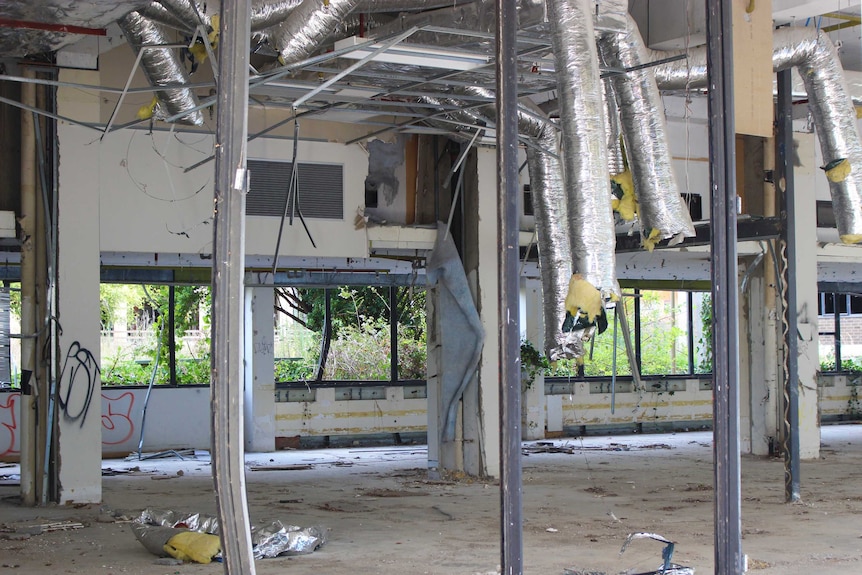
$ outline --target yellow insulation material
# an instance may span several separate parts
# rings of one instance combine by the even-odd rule
[[[643,243],[643,247],[650,252],[652,252],[657,244],[661,241],[661,230],[654,228],[650,231],[649,235],[644,238]]]
[[[579,274],[574,274],[570,281],[567,295],[565,301],[565,308],[573,318],[584,317],[591,323],[595,321],[601,314],[603,310],[601,292],[588,281]]]
[[[136,113],[137,119],[144,120],[152,118],[155,112],[156,107],[158,103],[158,98],[154,95],[151,102],[140,107]]]
[[[615,175],[611,177],[612,186],[614,189],[614,198],[612,201],[612,209],[620,214],[623,220],[630,221],[634,219],[637,212],[637,201],[635,196],[632,175],[628,169],[623,172]]]
[[[862,234],[848,234],[840,236],[840,241],[845,244],[855,244],[862,243]]]

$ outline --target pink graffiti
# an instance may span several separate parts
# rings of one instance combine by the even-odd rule
[[[117,397],[113,398],[103,393],[102,396],[107,403],[107,412],[101,415],[103,429],[109,433],[103,433],[102,445],[117,445],[125,442],[132,437],[134,430],[134,424],[130,417],[135,398],[131,392],[125,392]]]
[[[6,456],[19,455],[19,451],[15,447],[15,440],[17,427],[15,405],[19,399],[20,393],[6,394],[7,400],[4,404],[0,399],[0,456]]]

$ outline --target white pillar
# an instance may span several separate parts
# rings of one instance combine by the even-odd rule
[[[797,316],[798,337],[799,419],[800,457],[805,460],[819,458],[820,440],[818,389],[816,375],[819,368],[819,360],[817,316],[818,304],[817,271],[816,201],[815,189],[819,186],[827,186],[827,181],[819,167],[815,151],[816,142],[813,134],[794,133],[794,138],[798,145],[797,152],[802,165],[795,168],[795,177],[796,248],[796,268],[797,310],[793,310]]]
[[[96,368],[100,361],[100,296],[99,181],[100,143],[84,146],[79,142],[95,140],[98,134],[87,128],[60,122],[56,126],[59,150],[58,243],[64,247],[58,251],[57,314],[62,331],[59,337],[59,396],[57,421],[59,503],[97,503],[101,501],[101,384]],[[83,121],[100,122],[100,102],[98,94],[60,86],[57,97],[59,114]],[[100,83],[99,74],[94,71],[60,70],[60,81],[96,85]],[[109,135],[101,145],[111,145]]]
[[[500,470],[499,379],[499,333],[498,308],[499,304],[498,273],[497,161],[495,149],[477,148],[478,197],[478,208],[476,216],[478,220],[478,264],[476,271],[479,289],[477,306],[485,332],[484,345],[479,365],[479,380],[480,438],[486,475],[499,477]]]
[[[245,450],[255,452],[269,452],[275,450],[274,318],[274,287],[254,287],[245,289],[245,375],[244,379],[245,385],[244,419],[245,429]]]
[[[524,338],[540,351],[544,350],[544,330],[542,294],[541,282],[537,279],[530,279],[521,280],[522,304],[521,308],[522,312],[521,326]],[[536,440],[545,438],[545,423],[546,419],[545,410],[544,375],[540,373],[534,379],[530,386],[522,395],[522,438],[526,440]]]

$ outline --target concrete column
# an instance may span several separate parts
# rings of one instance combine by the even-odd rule
[[[245,289],[245,378],[244,422],[245,426],[245,450],[255,452],[269,452],[275,450],[275,395],[274,372],[274,293],[273,287],[257,287]]]
[[[473,223],[468,222],[468,227],[475,226],[476,240],[474,244],[467,243],[475,248],[475,264],[468,268],[468,279],[475,280],[477,305],[485,333],[485,339],[478,372],[477,401],[476,406],[469,405],[465,398],[465,469],[468,473],[498,477],[500,472],[499,417],[499,331],[498,318],[499,292],[498,287],[497,204],[497,163],[495,149],[478,148],[474,157],[477,177],[474,210],[467,208],[466,213],[476,216]],[[480,461],[470,460],[468,450],[475,445],[479,448]],[[478,428],[472,429],[469,424],[476,424]]]
[[[544,330],[542,292],[540,279],[522,279],[521,284],[522,288],[521,323],[523,334],[522,339],[526,339],[538,350],[544,350]],[[545,423],[546,419],[545,410],[544,375],[539,373],[534,379],[529,388],[525,390],[522,396],[522,439],[527,440],[536,440],[545,438]]]
[[[802,165],[796,167],[795,178],[797,257],[791,264],[796,266],[797,311],[798,337],[799,415],[800,458],[805,459],[819,458],[820,440],[820,425],[818,392],[816,375],[819,368],[817,313],[818,307],[817,271],[816,202],[815,187],[827,185],[826,178],[820,170],[815,151],[817,144],[814,134],[795,133],[794,138],[798,145],[797,152]]]
[[[59,149],[58,244],[64,246],[58,252],[57,308],[58,322],[63,329],[58,339],[59,367],[56,437],[58,496],[59,503],[97,503],[101,501],[101,384],[97,368],[100,362],[99,299],[100,269],[99,209],[100,197],[99,178],[93,176],[99,172],[101,146],[112,145],[109,141],[82,147],[79,142],[97,139],[97,133],[83,127],[61,122],[57,124]],[[98,95],[73,88],[59,87],[57,97],[60,115],[93,122],[100,121],[100,103]],[[60,71],[60,82],[98,85],[101,79],[97,72],[64,69]]]
[[[439,302],[439,291],[433,287],[429,287],[426,294],[426,310],[427,332],[426,355],[426,383],[428,462],[428,469],[436,470],[441,468],[441,447],[440,435],[443,424],[442,419],[443,410],[440,387],[441,383],[442,342],[439,337],[439,329],[436,310]]]

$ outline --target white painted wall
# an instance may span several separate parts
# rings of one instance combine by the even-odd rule
[[[74,170],[66,177],[79,177],[101,192],[98,198],[101,251],[114,252],[212,254],[212,210],[214,163],[209,162],[187,173],[184,169],[212,154],[214,138],[210,135],[127,129],[110,133],[100,142],[97,132],[84,130],[65,134],[62,144],[96,153],[93,160],[66,167]],[[364,203],[364,180],[368,170],[367,156],[360,146],[316,141],[300,141],[298,161],[342,164],[344,169],[344,220],[305,218],[317,248],[312,246],[299,222],[284,228],[281,253],[302,256],[368,257],[366,231],[354,229],[356,210]],[[246,224],[246,254],[272,256],[275,247],[280,217],[248,217]],[[261,138],[249,143],[249,158],[288,161],[292,159],[293,141]]]

